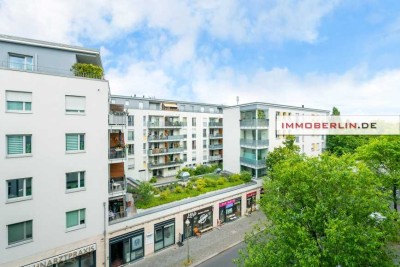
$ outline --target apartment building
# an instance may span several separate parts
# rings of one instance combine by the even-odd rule
[[[107,156],[108,144],[107,133],[108,127],[107,123],[109,87],[108,82],[102,77],[70,70],[75,63],[83,63],[102,66],[99,51],[85,48],[21,38],[0,35],[0,116],[0,154],[0,196],[0,266],[100,266],[104,260],[104,237],[108,192]]]
[[[330,111],[317,109],[257,102],[228,107],[225,107],[223,112],[224,122],[223,128],[224,132],[229,132],[229,135],[224,135],[223,149],[224,153],[223,163],[224,169],[236,173],[242,171],[250,171],[254,177],[258,178],[266,175],[266,159],[267,153],[277,147],[281,146],[285,136],[276,134],[276,120],[277,116],[303,115],[328,115]],[[300,148],[300,152],[308,155],[315,156],[319,155],[324,150],[326,143],[326,138],[322,135],[317,136],[296,136],[296,143]]]

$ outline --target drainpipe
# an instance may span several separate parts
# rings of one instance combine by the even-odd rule
[[[107,216],[106,211],[106,202],[103,202],[104,219],[104,230],[103,234],[104,242],[104,266],[107,266],[107,259],[106,261],[107,257],[106,248],[107,243],[106,238],[106,220]]]

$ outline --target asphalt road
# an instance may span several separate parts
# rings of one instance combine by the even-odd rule
[[[242,242],[237,245],[227,250],[208,260],[199,265],[196,266],[199,267],[213,267],[217,266],[222,267],[236,267],[236,266],[232,261],[233,259],[238,258],[239,255],[238,250],[245,247],[245,243],[243,242]]]

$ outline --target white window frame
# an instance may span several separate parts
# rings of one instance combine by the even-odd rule
[[[20,223],[15,223],[7,225],[7,241],[8,247],[12,247],[15,246],[20,245],[34,241],[33,240],[33,220],[26,220],[28,221],[18,222]],[[24,224],[24,239],[10,243],[9,240],[9,227],[17,224]],[[32,222],[32,230],[31,228],[32,236],[30,237],[26,237],[27,233],[26,225],[27,222]]]
[[[128,141],[134,141],[134,131],[133,130],[129,130],[128,133]],[[130,133],[132,133],[132,138],[130,138]]]
[[[134,144],[128,144],[128,156],[133,156],[134,154]],[[133,147],[133,149],[129,149],[132,147]],[[129,152],[133,151],[132,152],[132,153]]]
[[[66,192],[68,193],[73,192],[82,191],[86,189],[86,172],[84,171],[75,171],[73,172],[67,172],[65,176],[66,182],[65,187],[66,185]],[[78,173],[78,187],[76,188],[67,188],[67,186],[68,180],[67,175],[70,174],[73,173]],[[83,174],[84,186],[81,185],[81,177],[83,172]]]
[[[87,217],[86,212],[86,208],[82,208],[84,209],[72,210],[65,213],[66,223],[66,230],[67,232],[76,230],[81,229],[86,227],[86,223]],[[67,214],[71,212],[78,212],[78,224],[70,227],[67,226],[67,220],[68,216]],[[81,211],[84,211],[85,214],[84,223],[81,223]]]
[[[32,177],[28,177],[24,178],[20,178],[10,179],[6,180],[6,189],[7,191],[6,196],[7,198],[6,203],[10,203],[27,200],[31,200],[32,198],[33,185],[32,181]],[[9,185],[8,186],[9,181],[13,181],[11,180],[22,180],[23,184],[23,189],[22,187],[23,192],[23,196],[18,196],[10,198],[8,193],[8,189]],[[31,194],[29,195],[27,195],[27,180],[30,179],[31,187]]]
[[[128,115],[128,126],[132,126],[130,127],[134,126],[134,115]],[[129,118],[133,118],[132,119],[130,122]]]
[[[8,52],[8,67],[11,69],[17,70],[30,71],[34,71],[35,67],[34,58],[34,56],[21,54],[15,53],[10,52],[9,54]],[[24,59],[23,68],[12,68],[11,65],[11,57],[23,58]],[[32,60],[32,64],[27,65],[27,58],[31,58]],[[27,66],[31,66],[31,69],[27,68]]]
[[[86,134],[82,133],[66,133],[65,136],[65,141],[67,141],[67,135],[78,135],[78,149],[76,150],[67,150],[67,145],[65,142],[65,146],[66,152],[67,154],[80,153],[84,153],[86,150]],[[80,149],[81,136],[83,135],[84,141],[84,149]]]
[[[86,113],[86,96],[70,95],[65,95],[65,113],[69,115],[85,115]],[[79,98],[83,99],[84,103],[84,108],[83,110],[73,109],[67,109],[67,98],[69,97],[73,98],[74,96],[75,98]]]
[[[32,135],[30,134],[9,134],[11,135],[6,135],[6,152],[7,158],[22,157],[27,157],[32,156],[32,149],[33,145],[32,146],[33,140]],[[8,137],[10,137],[11,136],[22,136],[23,138],[23,150],[22,154],[8,154]],[[26,137],[29,136],[31,137],[31,146],[30,150],[31,152],[29,153],[26,152]]]
[[[31,114],[32,112],[32,92],[22,91],[20,91],[6,90],[6,99],[5,108],[7,113],[18,113]],[[30,97],[31,101],[19,101],[9,100],[8,92],[9,93],[13,93],[11,92],[26,94],[30,94]],[[23,108],[21,109],[23,110],[12,109],[8,109],[8,103],[11,102],[17,102],[22,103]],[[28,110],[26,109],[27,103],[30,103],[30,110]]]

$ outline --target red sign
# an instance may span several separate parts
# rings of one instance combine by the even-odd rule
[[[235,199],[231,199],[233,200],[226,201],[219,204],[219,207],[223,207],[229,204],[234,204],[235,203]]]
[[[249,197],[256,196],[257,192],[256,191],[254,192],[249,193],[245,196]]]

